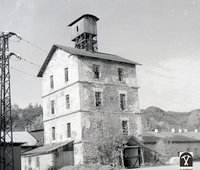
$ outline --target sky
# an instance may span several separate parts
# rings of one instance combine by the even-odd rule
[[[200,6],[200,0],[98,0],[6,0],[0,0],[0,31],[11,31],[20,35],[24,39],[18,42],[14,36],[10,40],[10,51],[14,52],[27,60],[39,65],[37,66],[17,59],[13,56],[11,59],[11,88],[12,104],[17,104],[21,107],[25,107],[30,103],[41,103],[42,88],[41,79],[36,76],[42,64],[53,44],[59,44],[73,47],[74,43],[70,41],[70,30],[67,25],[82,15],[87,13],[92,14],[101,19],[98,22],[98,48],[100,52],[105,52],[118,55],[143,64],[137,67],[137,74],[138,78],[140,107],[144,109],[150,106],[156,106],[165,110],[182,111],[189,111],[200,108]],[[40,47],[42,50],[36,47]]]

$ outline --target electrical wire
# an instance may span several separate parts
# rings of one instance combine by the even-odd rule
[[[46,53],[47,53],[49,52],[43,49],[37,45],[21,37],[20,36],[21,40],[22,40],[29,44],[42,51]]]
[[[30,76],[36,78],[38,78],[34,75],[29,73],[27,73],[21,70],[11,66],[10,68],[14,70],[24,74],[28,76]]]
[[[42,67],[40,65],[33,63],[33,62],[19,56],[16,56],[17,59],[22,60],[26,62],[39,68]]]

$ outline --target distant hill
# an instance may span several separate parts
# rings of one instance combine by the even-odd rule
[[[141,110],[142,114],[142,119],[143,129],[147,131],[152,131],[156,129],[164,131],[170,131],[173,127],[177,130],[179,129],[183,129],[188,128],[186,129],[194,131],[194,129],[198,129],[200,132],[200,109],[194,110],[190,112],[183,112],[165,111],[158,107],[152,106],[149,107]],[[21,108],[17,105],[12,106],[13,128],[16,131],[23,130],[28,127],[28,130],[32,130],[41,129],[43,128],[42,106],[37,104],[34,105],[30,104],[27,107],[23,108]]]
[[[143,129],[147,131],[151,131],[157,129],[163,131],[168,131],[175,127],[176,130],[181,129],[186,129],[190,130],[199,129],[200,131],[200,109],[194,110],[190,112],[179,112],[169,111],[165,111],[160,108],[152,106],[149,107],[141,110],[142,114],[142,119]]]

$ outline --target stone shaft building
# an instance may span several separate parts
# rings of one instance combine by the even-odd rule
[[[79,164],[86,163],[93,156],[91,152],[90,147],[95,136],[91,135],[98,127],[99,120],[106,120],[112,122],[113,120],[117,121],[116,125],[116,129],[126,135],[133,135],[137,137],[141,136],[141,118],[139,114],[138,87],[136,73],[136,66],[139,63],[111,54],[96,52],[97,47],[96,36],[96,23],[93,24],[95,31],[91,34],[87,31],[81,30],[88,27],[92,29],[94,28],[90,26],[90,22],[97,22],[97,17],[90,15],[84,15],[70,25],[76,32],[81,32],[80,36],[77,34],[73,40],[76,44],[76,48],[73,48],[54,44],[37,76],[42,78],[43,119],[44,127],[44,145],[53,145],[68,141],[73,141],[73,161],[69,164]],[[28,154],[34,155],[34,152]],[[102,129],[106,131],[109,129]]]

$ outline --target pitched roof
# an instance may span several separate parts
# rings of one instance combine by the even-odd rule
[[[89,17],[93,18],[97,21],[100,19],[95,16],[90,14],[85,14],[83,15],[68,25],[68,26],[72,26],[72,25],[80,20],[85,17]]]
[[[37,146],[43,146],[44,142],[44,129],[40,129],[40,130],[31,131],[29,132],[37,141],[36,147]]]
[[[25,155],[36,155],[43,154],[47,154],[55,150],[68,144],[72,142],[73,142],[73,140],[69,140],[69,141],[62,142],[50,144],[45,145],[41,147],[39,147],[37,148],[24,153],[22,154]]]
[[[93,52],[87,51],[83,49],[74,48],[65,46],[57,45],[53,45],[53,46],[50,51],[41,68],[37,76],[38,77],[42,77],[43,74],[47,66],[51,59],[54,52],[58,49],[62,50],[73,55],[76,55],[80,57],[86,57],[99,59],[112,61],[124,63],[128,64],[137,65],[142,65],[140,64],[135,62],[119,56],[111,54],[98,52]]]
[[[142,138],[145,144],[146,143],[156,143],[158,139],[158,138],[151,136],[143,136]]]
[[[200,139],[196,138],[192,138],[191,136],[186,136],[188,135],[183,132],[184,133],[180,133],[164,132],[157,132],[159,133],[151,132],[146,132],[148,133],[144,133],[143,136],[144,143],[156,143],[157,141],[157,140],[161,139],[173,142],[187,143],[188,142],[200,142]]]
[[[34,146],[37,142],[37,140],[30,134],[26,131],[14,131],[13,134],[13,143],[19,143],[24,144],[21,146]],[[9,142],[10,140],[10,134],[9,132],[6,136],[6,141]]]

